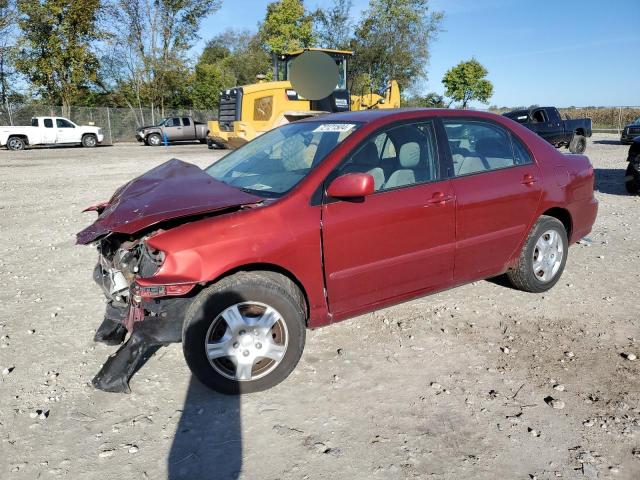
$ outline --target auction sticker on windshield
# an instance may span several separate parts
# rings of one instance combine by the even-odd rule
[[[314,133],[319,132],[339,132],[337,133],[347,132],[354,128],[357,125],[353,124],[338,123],[334,124],[323,124],[319,126],[313,131]]]

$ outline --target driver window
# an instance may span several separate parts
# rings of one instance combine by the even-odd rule
[[[67,120],[59,118],[57,118],[56,121],[56,127],[59,128],[74,128],[74,125],[67,121]]]
[[[177,127],[181,126],[179,118],[172,118],[168,120],[166,124],[167,127]]]
[[[375,190],[380,191],[427,182],[439,180],[439,168],[436,144],[436,136],[432,122],[424,122],[419,124],[407,124],[391,128],[371,138],[363,145],[338,168],[337,174],[352,173],[369,173],[374,179]]]

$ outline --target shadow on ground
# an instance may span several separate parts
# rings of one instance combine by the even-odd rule
[[[594,140],[593,142],[594,144],[611,145],[621,145],[622,143],[618,140]]]
[[[222,395],[207,388],[192,377],[189,386],[181,418],[178,424],[168,460],[168,480],[190,480],[194,479],[207,480],[238,479],[242,464],[242,447],[240,413],[240,396]]]
[[[626,165],[625,161],[619,169],[597,168],[594,170],[595,178],[595,190],[596,190],[602,193],[629,196],[625,189],[624,181]]]

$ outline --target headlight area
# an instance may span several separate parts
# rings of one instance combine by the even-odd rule
[[[188,294],[195,286],[195,284],[160,285],[146,286],[140,286],[137,282],[133,284],[132,291],[132,298],[135,302],[139,303],[143,301],[157,298],[173,296],[180,296]]]

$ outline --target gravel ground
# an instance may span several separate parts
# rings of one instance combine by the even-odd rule
[[[596,134],[586,150],[595,167],[600,211],[589,245],[572,246],[564,276],[553,290],[543,295],[520,293],[498,282],[482,281],[310,332],[302,360],[290,378],[272,390],[239,398],[212,394],[190,377],[179,344],[160,349],[131,381],[131,395],[107,394],[87,385],[114,348],[91,342],[103,313],[102,294],[90,279],[96,251],[74,245],[74,234],[92,221],[93,215],[79,213],[83,207],[106,198],[123,182],[175,156],[204,167],[220,154],[197,144],[158,148],[124,145],[86,150],[79,148],[42,149],[13,153],[0,150],[0,277],[5,285],[0,294],[0,478],[173,479],[241,478],[246,479],[396,479],[413,478],[458,479],[640,478],[640,362],[625,357],[632,353],[640,357],[639,320],[635,303],[640,273],[640,198],[626,195],[622,185],[627,147],[619,145],[613,135]]]

